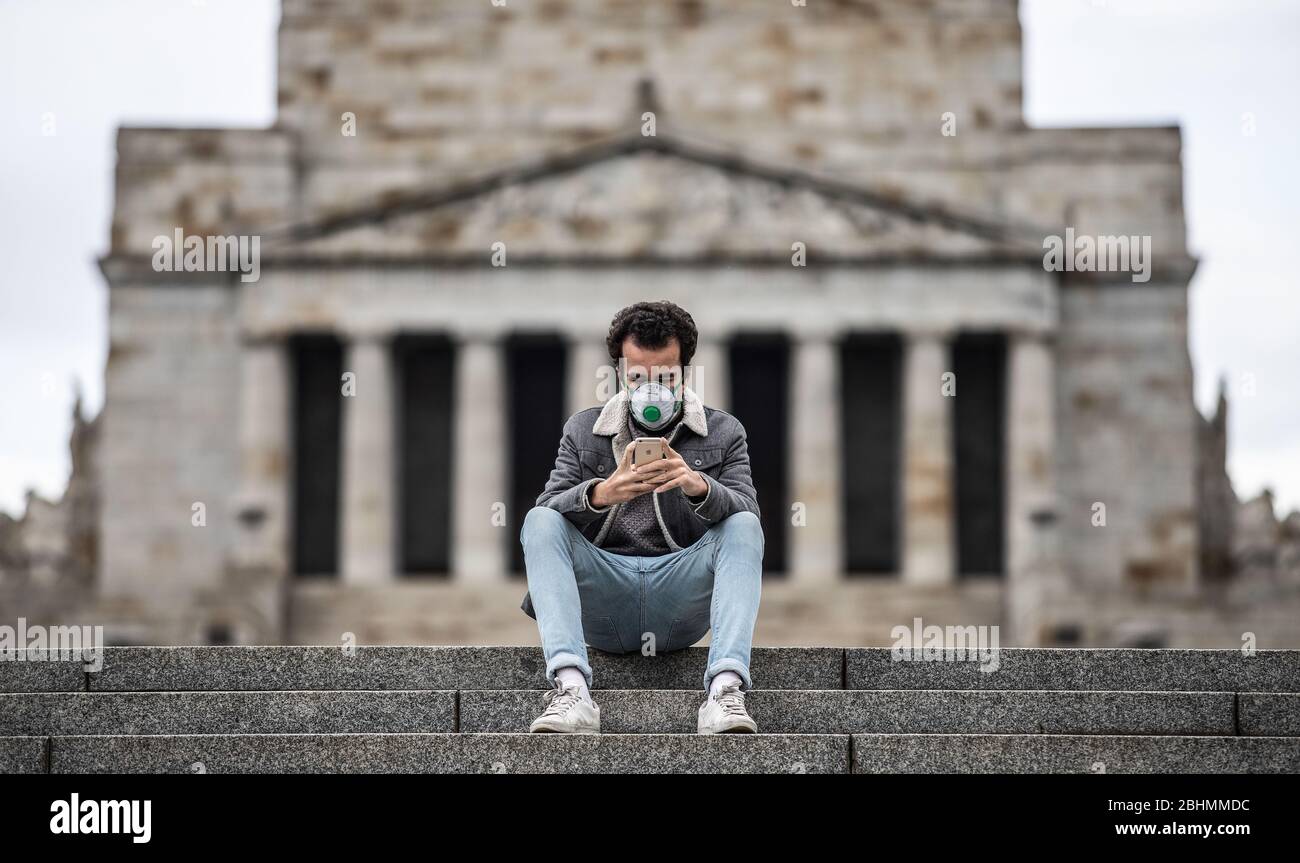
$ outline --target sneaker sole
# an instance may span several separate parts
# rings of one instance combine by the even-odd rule
[[[704,735],[729,734],[756,734],[758,728],[743,724],[739,724],[734,726],[713,730],[699,730],[698,733]]]
[[[599,729],[565,729],[542,726],[529,729],[529,733],[556,734],[579,734],[596,735],[600,733]]]

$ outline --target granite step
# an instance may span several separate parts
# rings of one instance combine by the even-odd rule
[[[886,649],[845,649],[845,689],[943,689],[1030,690],[1300,692],[1300,650],[1259,650],[1249,655],[1239,650],[1019,648],[997,650],[995,662],[984,662],[980,657],[960,659],[951,651],[931,656],[923,653],[905,654],[901,661]]]
[[[1277,736],[1300,733],[1294,719],[1300,695],[1276,694],[1192,693],[1181,692],[935,691],[754,690],[746,697],[749,708],[764,734],[932,733],[1169,734]],[[334,691],[66,693],[0,694],[0,735],[286,734],[463,732],[472,733],[522,733],[543,708],[544,690],[386,691]],[[596,692],[604,733],[692,733],[703,694],[696,690],[605,690]]]
[[[358,647],[351,651],[329,646],[298,647],[231,647],[105,648],[102,669],[87,678],[90,691],[253,690],[430,690],[521,689],[545,686],[545,664],[540,647]],[[692,648],[656,656],[620,655],[589,651],[597,688],[632,689],[702,689],[708,649]],[[767,688],[842,689],[843,679],[843,649],[810,647],[806,648],[753,648],[750,667]]]
[[[21,737],[0,738],[0,763],[17,772],[90,773],[362,773],[373,772],[482,773],[679,773],[776,772],[787,773],[1300,773],[1300,737],[992,735],[610,735],[588,736],[508,734],[340,734],[336,735],[208,735]]]
[[[853,735],[853,773],[1155,773],[1159,774],[1300,773],[1300,737],[997,735],[868,735]]]
[[[529,689],[543,684],[544,665],[539,647],[360,647],[350,650],[332,646],[107,647],[95,668],[78,661],[0,661],[0,692],[114,691],[419,690]],[[950,655],[938,662],[921,655],[902,662],[886,648],[762,647],[754,649],[750,663],[756,687],[767,689],[846,689],[1148,691],[1300,693],[1300,651],[1260,650],[1249,656],[1238,650],[1061,649],[1005,648],[996,652],[996,664]],[[590,653],[597,689],[701,689],[708,648],[697,647],[657,656]]]
[[[78,736],[49,738],[48,762],[51,773],[774,773],[848,773],[850,768],[850,737],[846,735],[697,735],[363,734],[326,735],[230,735]],[[23,750],[31,763],[32,746]]]
[[[1237,733],[1233,693],[1142,693],[1019,691],[1006,692],[909,690],[861,691],[754,690],[745,701],[762,734],[938,733],[1173,734],[1230,735]],[[691,691],[655,691],[614,690],[595,693],[603,733],[694,733],[703,693]],[[459,730],[470,733],[523,732],[542,707],[540,691],[465,691],[460,693]],[[1267,735],[1273,727],[1287,727],[1280,710],[1265,710],[1266,700],[1262,699],[1256,730]]]

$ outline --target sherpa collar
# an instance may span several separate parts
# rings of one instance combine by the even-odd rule
[[[611,443],[616,463],[632,439],[628,427],[628,390],[621,390],[617,395],[607,401],[592,428],[594,434],[614,437]],[[706,437],[708,432],[705,409],[702,402],[689,386],[683,385],[683,415],[679,425],[684,425],[702,437]]]

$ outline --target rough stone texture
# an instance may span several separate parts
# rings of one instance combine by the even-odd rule
[[[862,4],[755,4],[740,0],[712,0],[683,4],[644,4],[605,0],[548,3],[523,1],[505,8],[484,4],[373,3],[352,8],[316,2],[286,4],[281,24],[277,81],[281,123],[307,141],[314,162],[339,163],[377,162],[430,174],[438,169],[462,172],[475,157],[503,163],[524,140],[530,148],[559,147],[639,121],[638,82],[652,78],[664,114],[727,141],[755,135],[789,147],[803,140],[937,128],[943,111],[954,111],[971,131],[1014,128],[1021,123],[1021,48],[1015,0],[929,6],[901,0]],[[341,113],[355,112],[361,132],[353,140],[339,135]]]
[[[19,774],[43,774],[47,772],[46,759],[47,739],[42,737],[0,737],[0,775]]]
[[[853,736],[854,773],[1300,773],[1300,738],[1095,736],[999,735],[857,735]]]
[[[849,768],[849,737],[831,735],[608,735],[565,735],[364,734],[358,735],[261,735],[117,737],[60,737],[51,741],[51,773],[518,773],[846,773]]]
[[[105,626],[111,644],[159,637],[178,644],[215,641],[219,630],[239,639],[265,639],[270,622],[239,617],[240,597],[224,596],[229,548],[234,535],[235,488],[229,481],[238,475],[238,327],[234,295],[225,286],[117,287],[110,292],[107,372],[100,459],[102,478],[100,605],[86,616]],[[196,523],[196,504],[202,504],[202,524]]]
[[[48,659],[46,653],[41,651],[20,651],[8,654],[14,658],[0,659],[0,693],[49,692],[77,692],[87,690],[87,678],[82,661],[63,658]]]
[[[1281,736],[1300,737],[1300,693],[1240,693],[1238,697],[1238,716],[1239,734],[1257,736]]]
[[[180,648],[106,648],[103,669],[91,675],[90,691],[255,690],[434,690],[491,688],[518,689],[546,685],[541,649],[529,647],[360,647],[350,656],[340,647],[184,647]],[[597,688],[702,689],[708,650],[697,647],[653,657],[590,652],[594,678]],[[843,651],[832,648],[754,648],[751,658],[752,674],[769,688],[840,688]]]
[[[745,697],[748,710],[764,734],[924,733],[1173,734],[1228,735],[1235,733],[1233,693],[859,691],[755,690]],[[595,693],[594,698],[601,711],[601,733],[693,733],[696,729],[696,713],[704,698],[701,692],[615,690]],[[461,732],[524,732],[543,708],[542,691],[475,691],[460,694]]]
[[[846,651],[846,689],[938,689],[1131,691],[1300,692],[1300,651],[1259,651],[1251,656],[1229,650],[1050,649],[1002,648],[997,655],[997,671],[983,672],[978,661],[950,659],[946,661],[895,661],[889,649],[850,649]]]
[[[0,695],[0,735],[97,735],[317,733],[426,733],[455,731],[456,693],[441,691],[338,692],[320,691],[312,692],[218,692],[19,694]]]
[[[1062,293],[1057,400],[1060,429],[1057,451],[1061,468],[1059,497],[1064,561],[1076,593],[1108,593],[1131,597],[1192,595],[1197,583],[1196,444],[1198,418],[1191,404],[1192,368],[1187,347],[1187,292],[1154,283],[1071,287]],[[1091,618],[1067,597],[1049,618],[1060,628],[1106,626],[1107,618]],[[1087,632],[1082,643],[1127,646],[1113,632],[1099,639]],[[1094,526],[1094,504],[1105,504],[1105,526]]]
[[[756,649],[755,679],[785,681],[750,691],[746,698],[761,734],[706,737],[694,734],[706,650],[697,647],[662,657],[592,655],[598,676],[612,687],[593,691],[602,712],[602,737],[571,737],[522,733],[543,705],[540,650],[526,647],[361,648],[352,656],[334,647],[210,647],[202,648],[109,648],[91,684],[123,691],[0,693],[0,772],[850,772],[1261,772],[1300,772],[1300,651],[1263,651],[1250,658],[1235,651],[1001,650],[999,672],[981,675],[970,662],[893,663],[888,651],[823,648]],[[889,689],[841,689],[844,672],[849,683]]]

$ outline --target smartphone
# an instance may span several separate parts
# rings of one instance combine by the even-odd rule
[[[633,465],[642,465],[665,457],[664,443],[661,438],[638,438],[633,441],[634,445],[633,456]]]

